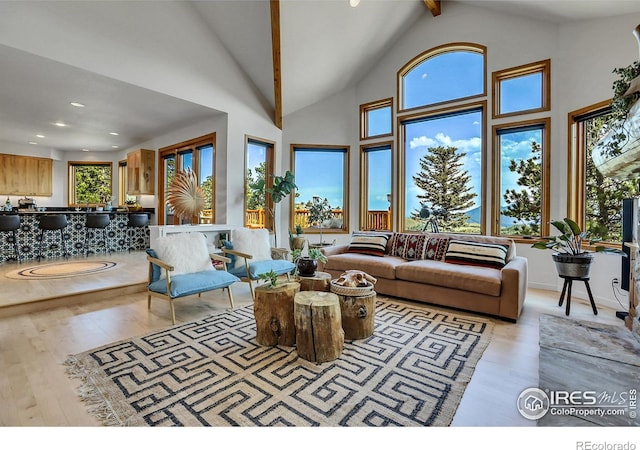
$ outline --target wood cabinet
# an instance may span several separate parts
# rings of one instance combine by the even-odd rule
[[[130,195],[155,195],[155,150],[140,149],[133,152],[128,153],[127,158],[127,193]]]
[[[53,159],[5,154],[0,154],[0,193],[2,195],[19,195],[52,196],[53,164]]]

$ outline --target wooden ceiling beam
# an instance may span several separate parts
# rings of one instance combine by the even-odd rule
[[[435,17],[441,14],[441,1],[439,0],[424,0],[424,2],[430,11],[433,17],[434,16]]]
[[[270,0],[271,31],[272,39],[272,52],[273,68],[274,90],[274,101],[275,105],[274,122],[277,127],[282,129],[282,108],[281,63],[280,29],[280,7],[279,0]]]

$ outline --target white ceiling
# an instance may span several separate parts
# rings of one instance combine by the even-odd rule
[[[156,136],[221,113],[193,103],[130,85],[54,61],[0,45],[0,141],[24,144],[30,141],[45,143],[34,136],[38,133],[46,134],[46,146],[61,150],[78,150],[85,148],[98,151],[113,150],[113,145],[128,149]],[[283,115],[290,114],[338,92],[360,80],[384,52],[419,18],[431,15],[423,0],[362,0],[358,8],[351,8],[346,0],[281,0],[281,66]],[[200,20],[213,31],[268,103],[274,108],[274,96],[269,1],[262,0],[210,0],[190,2]],[[457,2],[560,23],[570,21],[640,12],[640,1],[591,0],[454,0]],[[79,98],[88,106],[80,109],[69,106],[69,100]],[[57,120],[68,120],[70,127],[58,129],[50,125]],[[453,0],[442,0],[442,17],[446,16],[448,4]],[[112,131],[119,132],[119,136],[108,135]]]

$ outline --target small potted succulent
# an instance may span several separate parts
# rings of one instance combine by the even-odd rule
[[[597,238],[589,239],[589,232],[581,230],[577,223],[571,219],[566,218],[562,221],[552,221],[551,223],[561,234],[542,238],[542,240],[532,245],[533,248],[542,249],[548,249],[557,251],[552,256],[559,276],[564,276],[574,278],[588,278],[593,257],[593,252],[585,249],[585,245],[591,246],[601,240]],[[593,251],[605,253],[618,254],[626,256],[624,252],[615,248],[603,246],[595,246]]]

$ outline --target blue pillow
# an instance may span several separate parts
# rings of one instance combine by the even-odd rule
[[[236,257],[235,255],[229,254],[225,254],[231,261],[232,262],[228,263],[228,268],[230,269],[234,267],[235,267]],[[222,240],[223,247],[230,250],[233,250],[233,245],[231,241],[226,240]]]
[[[159,266],[155,264],[151,263],[152,265],[152,269],[151,282],[154,282],[160,279],[162,268]],[[155,250],[151,248],[147,248],[146,253],[150,256],[154,258],[158,258],[158,256]]]

